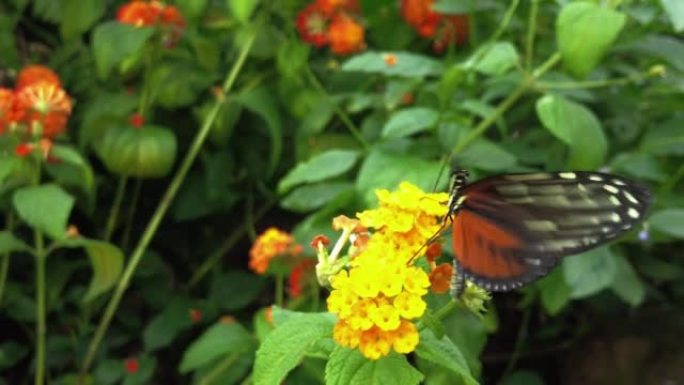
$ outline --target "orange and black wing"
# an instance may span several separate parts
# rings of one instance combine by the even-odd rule
[[[629,180],[609,174],[590,172],[552,173],[509,174],[490,177],[464,187],[460,193],[462,200],[452,215],[454,252],[463,276],[489,291],[507,291],[531,282],[546,274],[565,256],[577,254],[605,243],[624,233],[640,221],[645,215],[652,199],[646,188]]]

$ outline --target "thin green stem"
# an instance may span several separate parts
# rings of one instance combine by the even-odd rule
[[[209,372],[198,381],[198,385],[211,385],[214,381],[218,379],[221,374],[238,360],[239,354],[235,353],[227,356],[222,360]]]
[[[524,312],[522,321],[517,334],[515,343],[514,348],[507,365],[502,375],[502,379],[506,378],[514,369],[521,355],[524,342],[527,335],[530,320],[531,316],[531,307],[527,307]]]
[[[493,42],[498,40],[502,36],[504,32],[507,28],[511,21],[513,16],[519,5],[520,0],[513,0],[506,11],[502,20],[494,34],[490,37],[489,42]]]
[[[89,346],[85,359],[80,371],[82,380],[89,370],[102,340],[125,292],[143,255],[156,232],[164,216],[192,165],[209,133],[212,126],[225,101],[225,97],[220,97],[210,111],[197,134],[180,166],[169,185],[131,256],[112,296],[107,306]],[[231,90],[254,42],[256,33],[252,32],[246,40],[223,85],[222,89],[224,96]]]
[[[539,0],[532,0],[528,20],[528,28],[526,37],[525,50],[525,58],[524,67],[526,71],[530,71],[532,67],[532,62],[534,50],[534,40],[536,32],[538,10]]]
[[[221,259],[229,250],[233,248],[240,239],[245,236],[247,230],[247,226],[240,226],[232,231],[232,232],[226,239],[195,271],[186,286],[186,290],[190,290],[203,279],[206,274],[212,270],[215,265],[219,263]],[[254,215],[254,222],[259,221],[277,201],[273,200],[263,205]]]
[[[434,313],[434,317],[439,320],[443,319],[445,317],[452,312],[457,308],[459,303],[455,300],[452,298],[449,302],[439,309]]]
[[[36,328],[36,362],[35,385],[43,385],[45,380],[45,357],[46,335],[46,262],[44,251],[44,241],[42,232],[38,230],[34,230],[34,236],[36,256],[36,315],[37,319]]]
[[[335,112],[339,118],[349,131],[366,150],[370,148],[369,144],[367,142],[363,137],[360,131],[345,112],[341,109],[329,94],[308,65],[305,65],[305,71],[309,80],[314,87],[326,100],[326,101],[332,105]]]
[[[624,85],[636,82],[643,81],[649,74],[638,74],[634,75],[609,79],[569,82],[537,82],[535,86],[541,89],[557,89],[561,90],[566,89],[584,89],[608,87],[609,86]]]
[[[121,247],[124,251],[128,249],[128,245],[129,243],[135,216],[137,209],[142,187],[143,182],[143,178],[137,178],[135,184],[131,203],[128,212],[126,222],[122,239],[121,243]]]
[[[661,187],[659,191],[660,194],[666,194],[670,192],[674,187],[684,176],[684,164],[682,164],[677,170]]]
[[[11,253],[10,252],[2,254],[0,262],[0,309],[2,306],[2,301],[4,290],[6,283],[9,270],[10,261],[10,257]],[[11,232],[14,227],[14,215],[10,211],[6,216],[6,225],[7,231]]]
[[[104,240],[107,241],[111,240],[112,235],[115,229],[124,195],[128,178],[125,176],[120,176],[119,179],[113,203],[111,207],[106,226],[104,236]]]

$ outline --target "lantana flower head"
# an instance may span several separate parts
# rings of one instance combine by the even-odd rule
[[[329,45],[332,52],[339,55],[345,55],[357,52],[365,48],[365,29],[359,22],[360,14],[357,0],[314,0],[297,14],[296,27],[302,40],[318,48]]]
[[[55,85],[57,88],[61,88],[61,82],[58,75],[51,69],[42,65],[34,64],[36,65],[29,65],[21,69],[21,70],[18,74],[15,86],[15,90],[19,90],[25,87],[38,83],[43,83],[43,82]]]
[[[434,42],[433,46],[436,51],[441,51],[450,44],[461,45],[467,41],[469,36],[469,23],[467,15],[444,15],[434,11],[432,8],[435,2],[434,0],[401,0],[401,11],[402,15],[408,24],[412,26],[420,36],[427,38],[432,38]]]
[[[249,266],[252,270],[259,274],[264,274],[268,269],[270,263],[275,257],[285,255],[298,256],[302,251],[302,247],[295,242],[293,236],[286,232],[272,227],[257,237],[249,253],[250,257]]]
[[[376,192],[379,202],[378,208],[358,213],[357,218],[362,227],[374,230],[361,250],[349,261],[348,269],[343,269],[330,278],[332,289],[327,301],[329,311],[339,316],[333,334],[335,341],[344,347],[357,348],[368,359],[378,359],[393,351],[404,354],[413,351],[419,342],[419,336],[414,321],[423,315],[427,307],[423,298],[431,284],[427,273],[422,269],[411,264],[416,252],[421,250],[426,240],[440,230],[439,220],[446,212],[447,194],[426,194],[412,184],[402,182],[397,191],[380,190]]]
[[[158,27],[162,32],[162,41],[164,46],[168,47],[172,47],[180,37],[186,25],[186,22],[178,8],[172,5],[168,5],[160,1],[155,0],[149,1],[137,0],[133,0],[120,7],[117,13],[117,19],[120,23],[132,25],[136,27]]]
[[[18,121],[26,124],[31,134],[35,136],[40,136],[52,138],[61,133],[66,129],[66,125],[68,118],[71,114],[72,104],[70,99],[64,90],[57,85],[46,81],[31,84],[20,89],[15,96],[15,107]]]

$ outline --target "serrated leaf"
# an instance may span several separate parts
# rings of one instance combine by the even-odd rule
[[[434,76],[439,76],[443,71],[443,66],[441,62],[426,56],[411,53],[401,52],[365,52],[351,58],[344,63],[341,68],[344,71],[351,71],[382,74],[389,76],[419,77]],[[388,57],[393,57],[392,61],[392,65],[388,64]]]
[[[439,339],[429,330],[425,330],[420,333],[420,342],[415,351],[416,355],[447,369],[460,376],[464,383],[469,384],[477,385],[478,381],[473,377],[471,373],[465,358],[460,350],[446,335]]]
[[[15,237],[11,232],[7,231],[0,231],[0,254],[3,254],[15,252],[27,252],[31,251],[31,247],[30,247],[25,243],[21,240]]]
[[[357,151],[347,150],[331,150],[318,154],[307,160],[298,164],[281,180],[278,186],[278,191],[282,193],[288,191],[293,187],[299,184],[317,182],[337,176],[351,169],[357,161],[359,154]]]
[[[617,265],[615,257],[607,246],[603,246],[583,253],[578,255],[569,257],[564,259],[562,264],[563,268],[564,278],[570,289],[570,297],[575,299],[588,297],[610,286],[614,281],[617,270]]]
[[[684,209],[666,209],[655,213],[650,217],[649,222],[652,228],[664,233],[671,235],[678,238],[684,238]]]
[[[238,354],[242,354],[246,352],[254,346],[254,340],[247,330],[240,324],[236,322],[228,323],[222,322],[218,322],[208,329],[187,348],[183,355],[179,371],[183,374],[208,364],[217,358],[233,353]]]
[[[602,126],[592,111],[582,105],[556,95],[546,95],[537,101],[536,106],[537,114],[542,123],[551,133],[570,147],[570,152],[568,163],[568,169],[595,169],[604,164],[608,145]]]
[[[307,313],[293,318],[289,321],[275,328],[266,338],[257,351],[253,375],[254,385],[269,385],[281,383],[285,377],[301,360],[307,351],[311,348],[321,339],[331,337],[335,319],[328,313]]]
[[[14,207],[21,218],[32,227],[45,233],[53,239],[58,240],[65,238],[66,234],[67,221],[74,204],[74,198],[57,185],[51,184],[44,184],[46,185],[25,187],[18,190],[14,193],[13,200]]]
[[[296,188],[287,195],[281,202],[281,206],[288,210],[296,212],[308,212],[323,206],[344,192],[351,191],[354,187],[353,183],[347,182],[333,182],[325,183],[301,186]]]
[[[128,24],[124,24],[114,21],[110,21],[99,25],[93,32],[92,41],[93,52],[99,77],[104,79],[109,75],[112,70],[126,59],[141,52],[147,40],[151,38],[154,33],[154,28],[138,28]]]
[[[620,12],[594,3],[586,2],[573,2],[565,5],[559,14],[556,24],[557,43],[565,66],[572,74],[578,77],[585,77],[598,63],[617,37],[626,22],[626,16]]]
[[[392,114],[382,130],[382,136],[385,138],[399,138],[406,137],[430,128],[435,125],[439,117],[439,113],[431,108],[419,107],[412,107],[400,110]]]
[[[326,385],[382,385],[386,384],[401,385],[417,385],[424,377],[421,373],[408,363],[405,356],[393,353],[377,360],[370,360],[366,358],[357,350],[338,347],[331,355],[326,367]]]
[[[615,258],[617,267],[616,275],[611,288],[618,296],[631,306],[636,307],[642,303],[646,294],[646,289],[642,280],[640,279],[632,266],[626,258],[620,256]]]

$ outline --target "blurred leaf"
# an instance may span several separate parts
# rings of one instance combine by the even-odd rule
[[[16,342],[9,340],[0,344],[0,369],[6,369],[14,367],[20,360],[27,356],[29,352],[29,348],[25,345],[20,344]]]
[[[99,361],[93,372],[93,376],[97,385],[108,385],[113,384],[120,380],[124,375],[126,373],[124,369],[124,362],[120,359],[105,359]],[[78,385],[78,382],[74,383]]]
[[[166,127],[147,125],[138,128],[128,125],[121,125],[108,130],[102,140],[97,146],[97,152],[109,171],[118,175],[142,178],[160,178],[166,176],[171,170],[174,164],[177,150],[176,138],[173,132]]]
[[[4,53],[0,57],[0,67],[9,68],[15,68],[20,66],[19,59],[17,51],[16,42],[14,31],[19,18],[9,14],[0,14],[0,52]]]
[[[155,357],[145,355],[143,356],[137,357],[138,363],[138,371],[134,373],[126,373],[124,379],[121,383],[121,385],[147,385],[151,383],[151,379],[155,371],[157,365]]]
[[[292,319],[277,327],[268,335],[257,351],[253,374],[253,381],[255,385],[279,384],[292,369],[297,366],[307,351],[323,338],[331,338],[335,319],[330,313],[306,313]]]
[[[422,107],[410,107],[394,112],[382,129],[382,136],[385,138],[397,138],[406,137],[433,127],[436,123],[439,117],[439,113],[433,109]]]
[[[644,284],[628,260],[621,256],[615,257],[617,268],[616,275],[611,287],[611,288],[620,298],[633,307],[639,306],[644,300],[646,293],[646,289]]]
[[[649,256],[648,258],[640,258],[636,259],[637,265],[637,270],[648,277],[657,281],[667,281],[678,280],[684,277],[684,267],[672,262],[664,261]]]
[[[281,179],[278,185],[278,192],[282,193],[288,191],[293,187],[299,184],[316,182],[331,178],[345,173],[353,167],[359,156],[358,151],[346,150],[330,150],[318,154],[306,161],[298,163],[286,176]]]
[[[615,257],[607,246],[603,246],[583,253],[578,255],[565,258],[562,263],[563,267],[564,278],[570,289],[570,297],[575,299],[588,297],[606,288],[610,287],[614,281],[617,273],[617,265]]]
[[[545,383],[541,376],[538,373],[527,370],[518,370],[504,378],[498,385],[544,385]]]
[[[59,1],[61,14],[60,30],[62,37],[66,40],[77,38],[90,29],[102,16],[105,10],[105,3],[101,1],[62,0]]]
[[[487,328],[483,321],[469,311],[462,308],[453,312],[444,319],[444,326],[445,332],[449,339],[459,348],[470,368],[470,371],[474,377],[479,377],[481,366],[480,356],[487,342]]]
[[[228,311],[236,311],[244,308],[254,301],[261,293],[266,286],[266,280],[260,277],[250,273],[238,270],[232,270],[221,274],[217,274],[212,281],[210,292],[210,299],[219,306],[221,310]]]
[[[154,28],[140,28],[127,24],[123,24],[116,21],[110,21],[101,24],[94,29],[92,39],[92,48],[96,63],[99,78],[106,78],[112,70],[126,59],[140,53],[148,39],[154,34]]]
[[[623,48],[633,53],[654,56],[665,61],[674,68],[679,71],[684,71],[684,42],[675,37],[664,35],[656,35],[650,34]]]
[[[358,174],[356,184],[357,190],[361,192],[368,203],[375,201],[375,190],[381,188],[394,189],[403,181],[408,181],[416,185],[425,191],[432,191],[441,169],[441,163],[438,161],[428,161],[415,157],[407,155],[399,155],[387,153],[379,150],[373,150],[364,161]]]
[[[510,42],[497,42],[488,46],[484,46],[474,53],[471,58],[472,62],[465,65],[472,65],[475,70],[490,76],[498,76],[502,75],[518,64],[519,56],[515,47]]]
[[[626,22],[625,15],[612,9],[597,4],[586,2],[572,2],[564,5],[558,17],[556,25],[557,42],[566,68],[574,75],[578,77],[585,77],[599,62],[605,53],[613,43]]]
[[[671,235],[678,238],[684,238],[684,209],[675,208],[673,209],[667,209],[659,211],[650,216],[649,223],[652,228],[664,233]]]
[[[537,101],[536,105],[537,115],[547,129],[555,136],[570,146],[570,156],[568,160],[569,169],[589,170],[596,169],[603,165],[607,150],[608,143],[600,123],[592,111],[583,106],[556,95],[546,95]]]
[[[684,3],[680,0],[659,0],[668,15],[675,31],[680,32],[684,30]]]
[[[122,251],[116,246],[102,241],[80,237],[78,238],[69,238],[61,240],[57,245],[71,248],[78,247],[83,248],[88,256],[93,271],[93,275],[83,300],[85,302],[89,302],[110,289],[118,282],[118,279],[122,272],[125,258]]]
[[[492,0],[437,0],[432,7],[432,10],[441,14],[446,14],[450,15],[459,14],[465,14],[473,12],[497,8],[496,2]]]
[[[0,254],[5,254],[15,252],[30,252],[31,248],[25,243],[21,240],[15,237],[11,232],[7,231],[0,231]]]
[[[263,87],[259,87],[242,94],[238,97],[237,101],[250,111],[260,116],[267,124],[269,131],[269,135],[271,142],[269,162],[269,176],[274,172],[282,154],[282,141],[283,129],[279,112],[277,108],[277,103],[267,88]]]
[[[184,296],[171,297],[161,313],[155,316],[145,328],[143,332],[143,338],[146,351],[151,352],[163,347],[167,346],[183,331],[189,328],[192,324],[192,320],[190,316],[191,304]]]
[[[512,168],[517,164],[517,158],[498,145],[486,139],[479,139],[468,146],[457,158],[459,165],[468,168],[476,168],[491,171],[501,171]]]
[[[563,269],[557,268],[552,270],[550,274],[543,278],[537,283],[540,290],[542,304],[549,315],[556,315],[567,305],[570,299],[571,291],[564,278],[563,273]]]
[[[336,197],[343,193],[354,190],[354,184],[349,182],[324,182],[316,184],[300,186],[291,191],[287,196],[282,199],[281,206],[286,209],[295,212],[308,212],[323,206]]]
[[[149,77],[149,86],[153,91],[153,99],[161,106],[170,109],[192,105],[198,98],[201,92],[204,92],[212,85],[213,79],[211,75],[193,62],[176,60],[157,64],[151,69]]]
[[[611,167],[613,171],[626,175],[632,176],[641,179],[663,182],[667,177],[660,164],[653,155],[641,153],[625,153],[615,157],[611,163]]]
[[[45,184],[45,185],[26,187],[20,189],[15,192],[13,198],[14,206],[22,220],[23,220],[32,227],[45,233],[52,238],[56,240],[63,239],[66,235],[67,225],[67,221],[74,204],[74,198],[57,185],[51,184]]]
[[[260,0],[225,0],[227,6],[231,13],[239,22],[243,23],[247,23],[251,16],[259,1]]]
[[[680,116],[676,116],[664,124],[653,127],[646,132],[641,142],[640,149],[645,152],[656,155],[684,155],[684,130],[681,129],[684,125],[684,117]]]
[[[458,346],[455,345],[446,335],[439,339],[429,330],[425,330],[420,333],[420,341],[415,352],[417,356],[432,362],[438,365],[448,369],[461,378],[467,384],[472,384],[477,385],[478,381],[473,377],[466,361]]]
[[[78,142],[80,147],[85,147],[85,146],[96,142],[102,138],[108,129],[119,124],[123,124],[127,123],[130,116],[136,109],[138,104],[138,100],[137,96],[121,92],[122,93],[99,93],[82,106],[82,119],[79,128]]]
[[[179,367],[180,373],[187,373],[210,363],[217,358],[223,357],[229,354],[245,354],[255,346],[255,342],[249,332],[240,324],[236,322],[225,322],[219,321],[208,329],[194,341],[190,345],[185,351]]]
[[[356,349],[350,349],[338,347],[331,355],[326,367],[326,385],[382,385],[386,384],[407,385],[416,385],[424,379],[423,375],[408,363],[405,356],[394,353],[376,360],[370,360],[366,358]]]
[[[308,64],[309,55],[311,47],[303,42],[298,40],[288,40],[280,45],[279,44],[276,60],[278,70],[283,76],[290,77],[297,77],[300,72],[304,70]]]
[[[61,2],[50,0],[34,0],[32,2],[33,14],[37,17],[43,20],[56,24],[59,22],[60,12],[60,8]]]
[[[442,75],[443,67],[441,62],[426,56],[405,52],[371,52],[369,51],[352,57],[343,64],[341,68],[344,71],[353,71],[382,74],[388,76],[421,77]],[[387,63],[388,57],[393,57],[393,66]]]
[[[54,162],[48,162],[46,165],[47,172],[62,185],[69,187],[73,186],[81,191],[87,199],[87,206],[90,207],[95,201],[95,180],[93,171],[90,165],[82,155],[73,148],[65,145],[55,144],[52,148],[50,155],[58,161]]]

